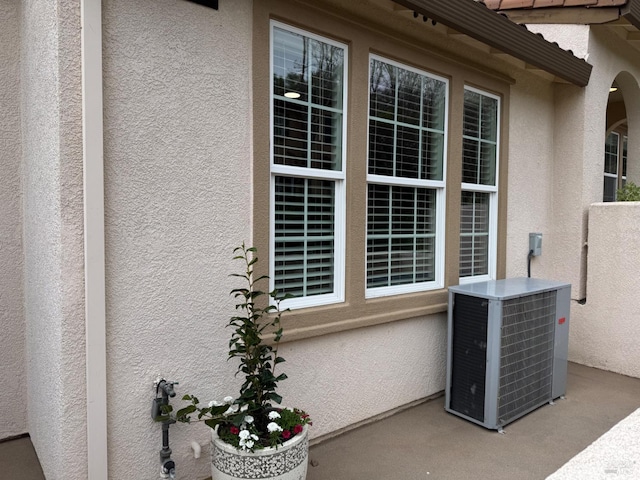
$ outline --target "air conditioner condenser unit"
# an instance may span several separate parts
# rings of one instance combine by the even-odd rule
[[[449,288],[447,377],[445,407],[447,411],[490,429],[502,431],[502,427],[546,403],[566,394],[566,388],[571,286],[565,283],[531,278],[514,278],[502,280],[473,283]]]

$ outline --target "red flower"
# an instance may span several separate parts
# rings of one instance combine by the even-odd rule
[[[299,424],[297,424],[296,426],[295,424],[293,431],[296,435],[302,432],[303,430],[303,426]]]
[[[285,440],[290,438],[291,434],[292,433],[288,430],[284,430],[282,433],[282,436]]]
[[[234,435],[238,435],[239,433],[239,429],[235,426],[231,426],[230,429],[230,433]]]

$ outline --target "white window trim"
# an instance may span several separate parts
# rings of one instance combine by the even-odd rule
[[[435,281],[371,288],[365,287],[365,298],[367,299],[434,290],[444,288],[445,238],[446,200],[446,189],[449,124],[449,96],[450,86],[447,78],[374,54],[369,54],[369,61],[367,87],[367,131],[366,135],[367,149],[367,175],[366,180],[368,185],[374,183],[393,186],[409,186],[419,188],[427,188],[436,190],[435,251],[434,271]],[[405,177],[397,177],[369,174],[369,160],[370,98],[371,89],[369,83],[371,76],[371,60],[376,60],[444,82],[446,86],[445,93],[444,129],[443,150],[442,181],[413,179]],[[367,265],[366,258],[367,232],[365,228],[365,257],[364,270],[365,286],[367,282]],[[368,205],[368,194],[367,192],[366,204]]]
[[[461,184],[461,191],[490,193],[489,202],[489,231],[488,254],[488,273],[483,275],[475,275],[464,277],[459,277],[459,284],[466,284],[496,279],[497,275],[498,212],[499,195],[500,149],[501,115],[501,97],[483,90],[468,86],[465,86],[465,90],[489,97],[497,100],[497,120],[496,145],[495,185],[487,185],[464,183]]]
[[[275,287],[275,184],[274,177],[280,175],[331,180],[335,181],[334,268],[334,289],[332,293],[287,299],[282,301],[280,305],[282,309],[297,309],[345,302],[346,199],[346,159],[347,137],[348,75],[349,66],[347,45],[296,27],[271,19],[270,24],[269,82],[270,86],[269,101],[270,169],[269,244],[271,253],[269,263],[269,288],[272,292]],[[274,164],[274,146],[273,75],[274,31],[276,27],[341,48],[344,52],[343,63],[343,89],[341,165],[341,171],[322,170]]]

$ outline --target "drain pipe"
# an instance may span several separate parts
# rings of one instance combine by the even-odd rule
[[[81,30],[82,108],[83,134],[83,165],[85,289],[86,365],[86,382],[87,480],[108,480],[107,439],[107,387],[105,285],[104,206],[103,123],[102,44],[102,0],[80,0]]]

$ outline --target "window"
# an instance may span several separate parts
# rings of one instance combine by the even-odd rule
[[[294,308],[338,302],[344,300],[344,262],[345,128],[345,112],[347,46],[272,21],[271,50],[271,223],[272,227],[270,276],[273,288],[283,295],[288,294],[294,297],[283,302],[283,307]]]
[[[480,280],[492,279],[496,278],[497,216],[497,205],[498,183],[497,179],[498,165],[499,98],[479,90],[467,87],[464,94],[462,182],[460,237],[460,265],[459,274],[461,283]]]
[[[604,186],[603,191],[603,202],[610,202],[616,201],[616,197],[617,189],[625,185],[626,181],[627,157],[627,136],[616,132],[610,132],[606,139],[605,146]]]
[[[367,200],[367,230],[366,297],[374,297],[443,287],[443,225],[444,209],[446,124],[448,83],[445,79],[372,55],[370,59],[369,89]]]
[[[282,317],[288,339],[293,340],[406,319],[424,318],[447,310],[447,286],[459,283],[460,264],[461,212],[471,211],[475,218],[468,235],[476,252],[473,274],[461,280],[504,276],[506,264],[505,231],[498,215],[506,215],[506,200],[498,172],[507,162],[498,159],[498,147],[506,134],[505,122],[499,122],[498,112],[507,105],[511,79],[507,73],[485,71],[429,51],[429,42],[417,42],[400,17],[384,18],[384,30],[340,16],[321,5],[278,0],[254,2],[253,21],[252,82],[252,243],[265,261],[256,273],[270,275],[270,287],[291,295],[281,306],[292,310]],[[464,128],[465,99],[475,93],[479,134]],[[463,147],[478,152],[473,163],[463,152]],[[466,178],[462,183],[463,161]],[[467,124],[471,123],[468,104]],[[481,249],[483,239],[489,248]]]

